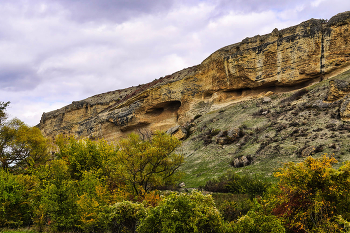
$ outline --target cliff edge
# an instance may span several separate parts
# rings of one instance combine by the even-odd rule
[[[104,138],[110,141],[122,138],[130,132],[140,130],[169,130],[180,138],[185,137],[186,132],[181,132],[181,127],[197,116],[247,97],[268,95],[269,93],[293,90],[327,78],[350,68],[350,12],[345,12],[337,15],[328,20],[311,19],[300,24],[281,30],[275,29],[269,34],[244,39],[242,42],[223,47],[212,54],[199,65],[185,69],[143,85],[96,95],[80,101],[75,101],[71,104],[60,109],[48,113],[44,113],[38,126],[45,136],[54,138],[58,134],[73,135],[77,137],[89,137],[93,139]]]

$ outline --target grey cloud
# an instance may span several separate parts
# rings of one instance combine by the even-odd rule
[[[301,20],[307,20],[313,18],[328,19],[336,14],[350,9],[350,1],[338,0],[327,0],[321,1],[311,0],[287,0],[283,1],[279,0],[216,0],[216,10],[219,15],[231,11],[246,13],[268,11],[272,10],[273,11],[282,13],[289,11],[295,11],[295,17]]]
[[[91,21],[108,20],[112,20],[116,22],[121,22],[134,17],[145,14],[154,14],[166,11],[170,9],[173,4],[175,0],[154,0],[150,1],[142,0],[78,0],[54,0],[54,2],[60,5],[69,10],[71,18],[78,21]],[[52,3],[52,0],[47,0],[46,3]]]
[[[338,0],[326,0],[321,2],[316,6],[309,5],[305,7],[302,11],[298,12],[298,17],[303,17],[307,19],[312,18],[328,19],[328,20],[335,15],[342,12],[350,10],[350,1]]]
[[[283,0],[285,1],[277,0],[223,0],[217,0],[216,3],[217,4],[217,8],[221,11],[228,11],[249,12],[259,12],[267,10],[276,10],[276,11],[288,8],[292,8],[299,4],[303,4],[311,1],[299,0]]]
[[[5,68],[7,69],[2,68],[0,71],[0,90],[7,91],[11,91],[15,92],[32,90],[40,84],[40,79],[36,74],[36,73],[33,69],[26,67],[14,67],[10,68]]]

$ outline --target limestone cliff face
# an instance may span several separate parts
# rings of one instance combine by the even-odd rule
[[[281,30],[276,29],[269,34],[245,39],[241,42],[220,49],[212,54],[199,65],[182,70],[147,84],[97,95],[84,100],[75,102],[63,108],[48,113],[44,113],[38,126],[45,136],[53,137],[61,133],[79,137],[102,138],[113,140],[123,137],[132,131],[144,129],[152,130],[168,130],[179,125],[184,125],[197,115],[203,114],[223,104],[250,95],[255,95],[271,91],[288,90],[288,88],[299,87],[330,76],[350,67],[350,12],[345,12],[332,17],[329,21],[312,19],[295,26]]]

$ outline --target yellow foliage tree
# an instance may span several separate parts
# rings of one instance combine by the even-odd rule
[[[8,170],[15,171],[20,171],[30,166],[35,164],[44,163],[50,158],[49,153],[49,145],[47,139],[43,137],[39,129],[35,127],[30,127],[28,126],[18,119],[14,119],[0,125],[0,164],[1,168]]]
[[[172,184],[178,179],[178,169],[184,160],[183,156],[173,153],[174,149],[181,143],[176,138],[164,133],[158,132],[149,140],[142,140],[138,134],[131,134],[128,138],[119,142],[119,148],[114,162],[116,170],[116,178],[122,183],[124,183],[131,193],[137,196],[142,195],[151,190],[157,187]]]
[[[337,170],[331,166],[338,161],[333,157],[327,157],[325,154],[322,158],[316,158],[308,157],[304,162],[298,163],[287,163],[274,175],[280,179],[279,184],[280,192],[276,197],[276,207],[273,213],[284,218],[287,228],[293,232],[340,232],[342,229],[342,224],[339,224],[338,219],[349,220],[350,194],[348,187],[350,187],[350,162],[345,164]]]

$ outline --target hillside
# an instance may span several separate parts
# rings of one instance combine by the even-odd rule
[[[221,175],[230,170],[247,174],[261,174],[270,178],[275,169],[281,167],[283,163],[291,161],[295,162],[302,161],[308,156],[320,156],[326,153],[335,157],[339,162],[337,166],[350,159],[350,146],[348,142],[350,137],[350,122],[341,120],[349,117],[350,70],[332,78],[292,92],[272,94],[267,97],[255,98],[232,104],[199,117],[189,124],[188,129],[191,134],[183,143],[178,150],[186,156],[186,162],[182,169],[186,174],[184,181],[187,187],[197,187],[204,184],[207,180]]]

